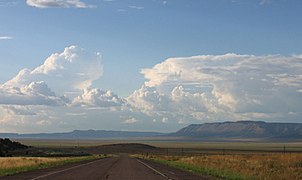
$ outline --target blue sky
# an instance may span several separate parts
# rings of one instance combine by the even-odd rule
[[[85,114],[87,119],[85,125],[79,125],[80,122],[58,121],[63,118],[55,107],[32,103],[14,103],[2,100],[2,131],[22,131],[13,124],[14,119],[24,119],[24,132],[38,132],[45,131],[42,121],[52,125],[51,131],[69,130],[82,127],[86,128],[172,131],[187,124],[224,120],[220,117],[228,117],[228,120],[240,120],[245,119],[275,121],[287,120],[297,122],[301,120],[301,111],[292,105],[301,105],[295,99],[302,100],[300,91],[301,69],[285,69],[280,64],[272,64],[248,78],[261,75],[259,82],[255,82],[255,87],[263,88],[260,81],[265,79],[273,84],[267,91],[284,96],[283,100],[274,103],[288,103],[285,114],[271,114],[280,112],[279,107],[275,110],[256,110],[249,106],[244,109],[237,108],[239,102],[244,101],[237,96],[251,98],[265,109],[273,103],[270,98],[263,102],[258,101],[264,92],[256,93],[239,79],[225,79],[222,83],[224,87],[218,87],[211,78],[206,80],[210,89],[205,88],[204,78],[195,77],[195,79],[184,78],[169,80],[166,66],[181,69],[173,74],[190,70],[190,65],[179,63],[177,57],[186,57],[182,60],[189,63],[196,60],[190,56],[213,55],[210,59],[202,60],[193,66],[203,65],[203,73],[210,68],[215,69],[219,66],[207,66],[220,55],[224,55],[221,64],[228,65],[229,58],[234,59],[233,69],[244,61],[251,66],[250,60],[262,62],[261,67],[280,60],[288,63],[283,65],[297,68],[301,64],[302,30],[302,2],[281,0],[207,0],[203,1],[191,0],[103,0],[76,0],[72,1],[56,0],[30,0],[24,1],[0,0],[0,64],[0,84],[4,87],[17,87],[21,89],[31,83],[45,81],[47,87],[57,95],[67,95],[60,88],[49,85],[53,80],[35,77],[25,80],[29,84],[7,83],[12,79],[24,68],[32,70],[42,65],[52,53],[70,53],[81,54],[84,61],[87,53],[101,53],[99,68],[95,67],[95,79],[90,76],[84,80],[90,79],[88,85],[71,84],[78,88],[72,89],[78,93],[88,89],[96,88],[104,92],[109,90],[124,102],[119,109],[110,114],[87,112],[87,102],[76,108],[69,104],[64,104],[65,111],[60,113]],[[171,93],[184,87],[183,93],[198,93],[205,98],[200,106],[195,104],[191,111],[182,112],[183,108],[175,107],[180,114],[167,113],[172,105],[157,107],[154,98],[143,97],[134,92],[140,91],[144,94],[157,91],[156,97],[162,99],[168,98],[170,103],[176,104]],[[122,119],[114,122],[92,120],[94,116],[109,117],[106,119]],[[55,120],[40,116],[42,112],[51,111]],[[221,72],[217,70],[217,74],[208,72],[207,77],[213,76],[216,81]],[[15,113],[16,109],[23,112],[29,111],[36,112],[31,117],[25,113]],[[68,98],[70,102],[74,102],[75,95]],[[268,67],[274,67],[282,70],[274,71]],[[254,113],[254,116],[242,115],[244,113]],[[229,117],[222,113],[233,112]],[[74,77],[59,71],[67,77]],[[216,105],[206,103],[216,101]],[[239,90],[246,89],[245,94]],[[156,65],[163,66],[159,70]],[[95,90],[96,95],[102,93]],[[244,58],[239,55],[249,55]],[[59,88],[61,92],[53,91]],[[73,44],[79,48],[72,48]],[[166,59],[176,57],[170,61]],[[37,83],[41,87],[45,84]],[[286,86],[278,88],[281,84]],[[291,75],[288,71],[295,72]],[[203,61],[209,61],[206,65]],[[231,57],[229,53],[234,53]]]

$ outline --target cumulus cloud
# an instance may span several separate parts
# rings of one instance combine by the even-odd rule
[[[0,86],[0,104],[5,105],[34,105],[57,106],[71,105],[92,106],[99,106],[103,107],[116,106],[120,106],[124,101],[110,91],[102,91],[98,89],[91,89],[90,87],[93,81],[97,79],[102,75],[103,69],[101,62],[101,57],[100,53],[90,53],[83,49],[76,46],[71,46],[66,48],[62,53],[55,53],[48,57],[43,64],[32,70],[26,69],[21,70],[15,77],[1,85]]]
[[[302,116],[302,55],[289,56],[273,55],[260,56],[231,54],[219,55],[205,55],[189,57],[170,58],[152,67],[140,70],[146,80],[142,86],[126,98],[122,98],[110,91],[105,91],[92,86],[93,81],[101,77],[103,70],[100,53],[92,53],[76,46],[70,46],[60,53],[55,53],[48,57],[42,65],[32,70],[28,69],[23,69],[13,78],[0,86],[0,130],[13,129],[19,125],[28,128],[38,126],[47,130],[49,125],[54,129],[67,128],[74,129],[83,124],[88,128],[93,124],[98,124],[97,128],[120,128],[125,127],[145,129],[146,124],[151,127],[174,130],[186,124],[221,120],[243,120],[300,121]]]
[[[25,69],[21,70],[15,77],[3,84],[3,87],[16,87],[20,88],[34,82],[44,81],[48,86],[52,90],[58,94],[62,95],[69,92],[79,91],[84,89],[90,87],[93,81],[97,79],[101,76],[103,72],[103,68],[101,62],[101,57],[100,53],[92,53],[88,52],[83,49],[76,46],[71,46],[66,48],[62,53],[55,53],[48,57],[42,65],[38,67],[33,70]]]
[[[133,91],[135,92],[128,97],[127,98],[127,103],[129,104],[136,109],[140,110],[145,113],[151,115],[153,115],[153,113],[157,113],[157,112],[165,110],[164,107],[165,106],[161,104],[168,102],[164,100],[165,96],[161,96],[155,88],[144,86],[143,85],[140,89]]]
[[[163,116],[175,116],[180,119],[218,120],[227,119],[235,120],[240,119],[254,119],[282,117],[285,118],[289,112],[301,112],[302,101],[302,95],[301,91],[302,87],[302,59],[298,56],[292,56],[288,57],[276,55],[261,56],[228,54],[223,55],[208,55],[188,57],[172,58],[168,59],[163,62],[156,65],[152,68],[144,69],[141,72],[147,80],[142,88],[136,91],[128,97],[128,103],[145,113],[150,115],[155,114]]]
[[[85,4],[87,3],[80,1],[82,0],[28,0],[26,1],[27,5],[39,8],[92,8],[96,6]]]
[[[174,114],[185,113],[189,111],[193,112],[200,111],[206,111],[206,106],[205,108],[206,101],[204,93],[192,93],[186,92],[182,86],[177,86],[171,90],[171,92],[166,93],[161,93],[154,87],[149,87],[144,85],[141,88],[137,90],[127,98],[127,103],[139,110],[151,116],[159,116],[165,113],[169,113],[173,112]]]
[[[40,81],[42,82],[31,82],[31,83],[20,88],[16,87],[4,87],[0,88],[0,104],[9,105],[44,105],[53,106],[64,105],[67,101],[67,99],[63,97],[57,97],[54,92],[51,91],[45,83],[46,82]]]
[[[95,88],[91,89],[84,89],[83,94],[82,94],[74,99],[72,103],[73,106],[89,106],[106,107],[121,106],[124,104],[124,100],[118,97],[117,95],[110,91],[103,91],[99,89]]]

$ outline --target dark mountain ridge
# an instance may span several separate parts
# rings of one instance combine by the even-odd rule
[[[170,134],[170,136],[192,137],[195,138],[260,138],[277,139],[281,138],[286,139],[302,139],[302,123],[269,123],[261,121],[239,121],[235,122],[224,122],[214,123],[196,124],[192,124],[174,133]]]

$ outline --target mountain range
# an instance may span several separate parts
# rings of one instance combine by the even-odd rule
[[[261,121],[239,121],[235,122],[224,122],[214,123],[196,124],[192,124],[174,133],[168,134],[171,136],[181,137],[202,138],[249,138],[272,139],[302,139],[302,123],[269,123]]]
[[[125,138],[144,137],[148,137],[165,135],[164,133],[154,132],[146,132],[126,131],[117,131],[97,130],[75,130],[71,132],[55,133],[47,133],[27,134],[7,133],[0,133],[0,138],[26,138],[31,139],[29,138],[38,139],[88,139],[109,138]]]
[[[261,121],[238,121],[236,122],[219,122],[215,123],[193,124],[183,128],[178,131],[171,133],[147,132],[125,131],[117,131],[95,130],[75,130],[71,132],[59,133],[50,133],[28,134],[6,133],[0,133],[0,138],[23,138],[46,139],[98,139],[102,138],[106,139],[115,138],[135,138],[150,137],[157,138],[159,137],[163,139],[172,137],[176,138],[197,139],[211,139],[215,138],[226,139],[230,139],[234,138],[241,139],[249,139],[253,138],[258,139],[298,139],[302,140],[302,123],[269,123]]]

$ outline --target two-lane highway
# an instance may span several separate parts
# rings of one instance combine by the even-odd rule
[[[207,179],[207,178],[199,176],[170,167],[160,164],[140,159],[132,158],[126,155],[120,155],[119,157],[115,157],[96,160],[94,161],[70,165],[66,165],[59,167],[29,172],[24,173],[13,176],[9,176],[0,178],[0,179],[15,180],[20,179],[37,180],[41,180],[66,179],[74,179],[95,180],[99,179],[104,180],[108,179],[109,180],[165,180],[170,179],[181,180],[185,179],[188,180]]]

